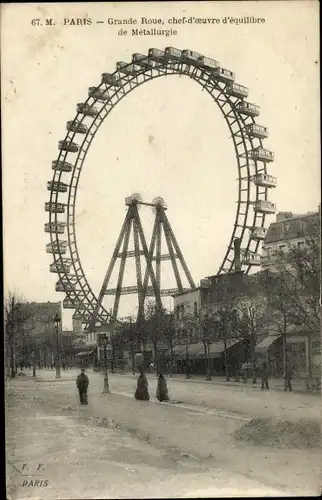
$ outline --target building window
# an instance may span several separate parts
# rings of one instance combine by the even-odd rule
[[[317,355],[321,354],[321,343],[319,342],[312,342],[311,347],[312,351],[312,355]]]

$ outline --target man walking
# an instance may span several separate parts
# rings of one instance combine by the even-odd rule
[[[85,368],[82,368],[80,373],[77,378],[76,383],[79,392],[80,404],[88,404],[87,393],[87,389],[89,384],[89,380],[86,374],[85,373]]]
[[[291,385],[292,377],[292,368],[290,364],[287,364],[285,371],[285,378],[284,391],[290,390],[288,391],[292,392],[292,383]]]
[[[266,361],[263,361],[261,368],[261,390],[265,390],[263,389],[269,390],[268,379],[268,367]]]

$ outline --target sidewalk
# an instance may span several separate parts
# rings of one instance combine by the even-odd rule
[[[233,377],[228,381],[222,376],[213,376],[211,381],[207,381],[204,375],[193,375],[191,378],[187,379],[184,374],[175,374],[171,377],[168,375],[166,376],[168,380],[190,383],[204,384],[209,386],[219,384],[217,385],[232,387],[241,387],[245,389],[255,390],[261,390],[261,383],[260,379],[257,379],[257,383],[253,384],[251,378],[247,382],[239,381],[237,383]],[[36,375],[36,381],[47,380],[54,380],[58,382],[66,380],[76,380],[77,373],[79,373],[79,368],[72,368],[71,370],[61,371],[61,379],[56,379],[56,374],[55,370],[37,370]],[[295,393],[300,393],[315,396],[321,396],[321,392],[315,391],[307,391],[306,386],[306,380],[297,378],[292,380],[292,391]],[[284,378],[270,378],[269,383],[270,391],[284,391]],[[133,376],[132,372],[127,371],[123,374],[117,370],[113,375],[117,375],[124,377],[132,378],[139,375]],[[88,368],[87,370],[89,374],[101,375],[101,372],[94,372],[92,368]],[[24,374],[30,378],[33,373],[29,370],[24,370]],[[151,377],[156,376],[156,374],[147,372]],[[112,375],[110,371],[107,375]]]
[[[177,374],[170,378],[180,381],[200,383],[211,384],[218,384],[230,386],[239,386],[244,388],[255,389],[261,389],[261,381],[258,377],[256,384],[253,384],[251,378],[246,382],[240,381],[236,382],[233,376],[228,382],[224,377],[218,376],[214,376],[211,381],[205,380],[205,376],[201,375],[195,375],[188,379],[183,375],[179,375]],[[293,392],[307,393],[314,395],[319,395],[318,392],[307,391],[306,386],[306,381],[303,379],[292,379],[292,388]],[[275,390],[284,391],[284,378],[271,378],[269,381],[270,390]]]

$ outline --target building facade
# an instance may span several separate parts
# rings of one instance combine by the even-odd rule
[[[268,232],[263,244],[262,250],[261,269],[265,271],[269,271],[273,273],[278,273],[284,266],[283,256],[288,254],[291,249],[307,249],[313,239],[320,247],[321,209],[320,204],[317,211],[304,214],[295,214],[291,212],[281,212],[277,214],[276,221],[270,225]],[[289,325],[286,337],[288,355],[292,360],[295,376],[304,377],[309,373],[314,377],[320,378],[321,374],[321,333],[319,329],[314,332],[308,332],[305,324],[301,325]]]
[[[300,215],[293,214],[292,212],[281,212],[276,215],[276,221],[271,223],[262,247],[261,270],[269,270],[273,272],[278,272],[279,268],[279,263],[281,254],[286,253],[292,248],[304,248],[312,238],[319,240],[320,236],[321,205],[317,212],[311,212]]]

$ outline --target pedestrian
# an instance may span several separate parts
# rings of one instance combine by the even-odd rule
[[[285,371],[285,376],[284,391],[290,390],[288,391],[292,392],[292,382],[291,384],[292,378],[292,367],[289,365],[287,365]]]
[[[140,400],[149,400],[148,386],[148,382],[142,367],[139,368],[140,374],[137,381],[137,388],[135,392],[135,399]]]
[[[149,365],[149,372],[150,374],[153,370],[154,365],[152,361]]]
[[[192,372],[190,363],[188,362],[186,362],[186,378],[191,378],[191,372]]]
[[[20,366],[20,370],[23,371],[24,365],[23,361],[22,363],[21,361],[19,365]]]
[[[89,383],[89,379],[85,373],[85,368],[81,368],[81,372],[78,376],[76,382],[77,387],[79,392],[80,404],[88,404],[87,391]]]
[[[157,389],[156,396],[159,401],[169,401],[168,389],[167,386],[166,381],[162,373],[160,373],[158,379]]]
[[[268,367],[266,361],[263,361],[263,362],[261,366],[261,390],[265,390],[263,389],[269,390],[268,377]]]

